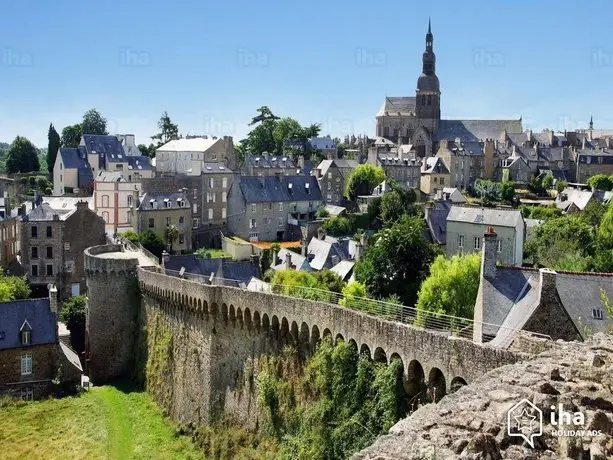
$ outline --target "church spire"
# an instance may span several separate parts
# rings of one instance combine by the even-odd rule
[[[431,19],[429,16],[428,30],[428,34],[431,34]]]
[[[436,59],[433,50],[433,35],[431,31],[431,21],[429,17],[428,26],[428,31],[426,35],[426,48],[423,54],[423,59],[422,57],[423,64],[422,73],[426,75],[435,75],[435,61]]]
[[[589,129],[592,130],[593,130],[593,118],[592,114],[590,118]]]

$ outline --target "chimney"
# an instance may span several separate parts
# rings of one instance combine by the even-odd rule
[[[487,227],[483,240],[482,261],[482,275],[489,279],[494,279],[496,275],[497,249],[497,235],[493,227]]]
[[[318,230],[318,239],[323,240],[325,240],[326,234],[326,232],[324,228],[323,227],[319,227]]]
[[[540,298],[541,302],[545,301],[549,301],[551,298],[555,299],[557,292],[556,279],[557,273],[550,269],[546,268],[542,268],[539,270],[540,286]]]
[[[165,264],[169,261],[170,255],[165,249],[162,253],[162,268],[165,268]]]
[[[56,314],[56,320],[57,322],[58,306],[58,294],[57,289],[55,285],[50,285],[49,289],[49,293],[50,307],[51,312]]]
[[[424,217],[427,223],[429,221],[431,214],[432,208],[433,210],[433,205],[431,202],[427,202],[424,206]]]
[[[306,238],[303,238],[301,241],[301,255],[304,257],[308,256],[307,255],[308,246]]]
[[[304,162],[305,160],[304,155],[299,155],[297,160],[298,166],[302,171],[303,173],[304,169]]]
[[[333,267],[337,265],[340,261],[339,256],[335,255],[334,254],[331,258],[331,263]]]
[[[255,265],[259,265],[260,259],[258,255],[259,254],[251,254],[250,259],[251,263]]]
[[[291,269],[291,255],[290,251],[287,251],[285,255],[285,259],[284,266],[285,264],[285,269]]]

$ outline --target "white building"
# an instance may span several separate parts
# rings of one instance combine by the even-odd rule
[[[224,136],[219,138],[214,136],[191,137],[187,137],[170,141],[156,150],[156,171],[160,173],[182,174],[193,175],[200,175],[206,163],[222,162],[231,169],[235,166],[235,160],[236,156],[231,136]]]
[[[105,230],[108,235],[113,235],[135,229],[134,218],[134,212],[139,194],[142,189],[141,182],[133,180],[129,181],[124,178],[120,172],[103,172],[99,173],[94,182],[93,203],[93,208],[97,214],[102,217],[105,222]]]

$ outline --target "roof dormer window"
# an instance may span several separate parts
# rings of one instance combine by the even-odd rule
[[[21,344],[24,345],[30,345],[31,343],[31,334],[32,330],[27,320],[25,320],[20,329],[20,334]]]

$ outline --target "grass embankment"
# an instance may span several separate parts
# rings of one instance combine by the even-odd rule
[[[178,436],[170,422],[163,417],[160,410],[146,393],[125,391],[113,386],[96,387],[81,396],[24,403],[11,403],[0,409],[0,458],[5,459],[122,459],[200,459],[204,457],[187,436]]]

